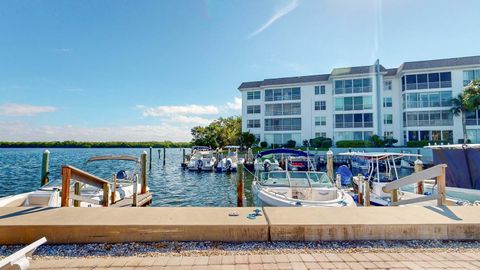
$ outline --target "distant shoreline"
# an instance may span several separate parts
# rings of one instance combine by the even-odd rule
[[[163,142],[88,142],[66,141],[53,141],[51,142],[0,142],[0,148],[147,148],[151,147],[156,148],[187,148],[191,147],[191,143],[187,142],[171,142],[167,141]]]

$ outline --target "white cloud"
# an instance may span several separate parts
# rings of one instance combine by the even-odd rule
[[[65,140],[88,141],[161,141],[168,140],[176,142],[183,142],[191,140],[190,129],[177,124],[141,125],[137,125],[117,127],[95,127],[67,125],[63,126],[38,126],[22,122],[0,122],[0,141],[61,141]]]
[[[250,39],[259,34],[265,30],[269,27],[276,21],[282,17],[286,15],[297,8],[298,6],[298,0],[291,0],[288,4],[277,9],[272,17],[263,25],[255,31],[250,34],[246,39]]]
[[[11,104],[6,104],[0,105],[0,115],[11,116],[32,116],[37,114],[44,113],[54,112],[57,110],[55,107],[49,106],[38,106],[26,104],[21,104],[9,103]]]
[[[191,104],[193,105],[175,106],[167,106],[147,107],[142,105],[138,105],[137,108],[141,110],[143,116],[164,117],[175,115],[209,115],[218,114],[219,112],[218,107],[211,105],[197,105]]]
[[[241,98],[235,97],[233,102],[227,102],[226,106],[227,106],[228,109],[235,110],[240,110],[242,106],[242,102]]]

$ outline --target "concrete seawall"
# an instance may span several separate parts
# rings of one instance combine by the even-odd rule
[[[0,244],[26,244],[45,236],[50,244],[69,243],[126,242],[167,241],[294,241],[343,240],[377,240],[438,239],[469,239],[480,240],[480,207],[476,206],[463,207],[453,206],[449,207],[399,207],[341,208],[263,208],[264,215],[249,220],[247,216],[255,208],[163,208],[159,207],[141,208],[34,208],[0,208]],[[231,216],[234,212],[239,216]]]

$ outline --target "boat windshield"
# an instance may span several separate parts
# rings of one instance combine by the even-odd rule
[[[271,172],[265,172],[260,175],[260,184],[266,186],[289,187],[295,187],[330,188],[334,186],[334,184],[330,178],[328,177],[326,173],[318,172],[309,172],[287,171],[275,171]]]

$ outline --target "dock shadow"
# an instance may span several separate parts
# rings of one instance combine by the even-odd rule
[[[447,206],[436,207],[432,206],[425,206],[425,208],[442,215],[453,220],[459,221],[463,220],[450,210],[451,209]]]
[[[18,216],[31,214],[34,213],[43,212],[43,211],[55,209],[57,207],[42,207],[39,206],[35,207],[31,207],[18,211],[4,215],[0,216],[0,220],[3,219],[14,217]]]

